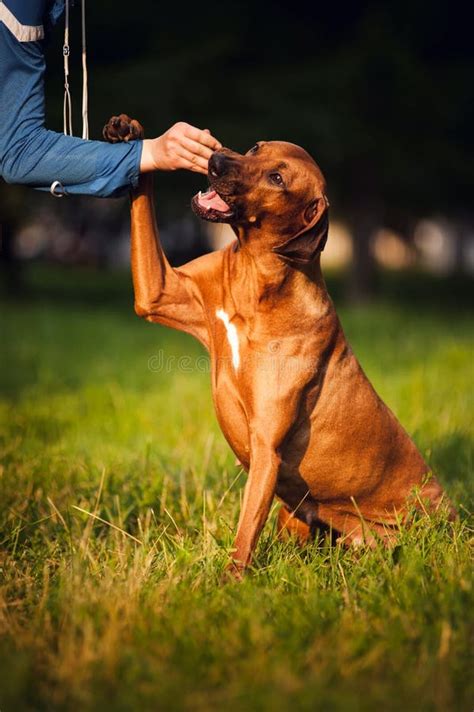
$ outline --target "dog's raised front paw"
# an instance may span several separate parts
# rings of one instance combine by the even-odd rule
[[[140,123],[136,120],[132,119],[125,114],[121,114],[118,116],[113,116],[104,127],[103,132],[104,139],[110,143],[125,142],[144,138],[144,130]]]

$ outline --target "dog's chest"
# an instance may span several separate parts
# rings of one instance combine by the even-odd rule
[[[217,365],[222,366],[228,366],[236,375],[242,367],[242,353],[244,349],[245,341],[245,326],[242,319],[238,318],[236,315],[230,316],[228,312],[222,308],[215,309],[214,330],[214,348],[217,358]]]
[[[300,381],[310,379],[317,365],[317,353],[323,349],[326,342],[325,334],[320,334],[296,323],[296,319],[278,319],[273,315],[255,313],[249,318],[224,307],[217,306],[213,309],[211,327],[211,355],[213,375],[213,384],[217,386],[221,378],[232,381],[243,395],[264,382],[270,387],[289,380],[297,387]]]
[[[242,388],[242,375],[248,366],[245,330],[240,319],[231,319],[225,309],[216,309],[213,327],[213,337],[211,343],[212,388],[217,418],[224,435],[232,448],[242,463],[248,462],[249,455],[248,420],[245,393]]]
[[[261,319],[246,319],[236,313],[232,313],[224,308],[219,307],[215,309],[213,324],[213,333],[211,355],[215,380],[217,384],[221,378],[234,382],[238,390],[243,387],[248,388],[259,370],[265,371],[267,361],[271,361],[278,351],[280,342],[277,334],[262,328]]]
[[[249,459],[248,415],[252,401],[256,375],[262,367],[261,355],[254,347],[254,331],[253,324],[236,313],[221,307],[216,307],[213,314],[211,348],[212,388],[215,407],[220,426],[231,447],[244,464]]]

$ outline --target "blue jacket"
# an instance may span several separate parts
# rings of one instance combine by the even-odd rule
[[[0,174],[8,183],[20,183],[48,191],[53,181],[59,181],[67,193],[110,197],[122,194],[137,184],[142,147],[141,141],[113,145],[98,141],[88,141],[47,130],[45,126],[44,78],[45,69],[44,48],[44,27],[57,21],[64,11],[64,0],[0,0]]]

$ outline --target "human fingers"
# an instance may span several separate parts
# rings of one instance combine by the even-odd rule
[[[208,160],[212,154],[213,150],[207,146],[203,145],[203,144],[188,138],[185,135],[182,140],[181,145],[192,153],[196,155],[200,156]]]
[[[206,146],[213,150],[217,150],[222,148],[222,144],[212,135],[208,129],[202,130],[195,127],[189,124],[185,124],[185,129],[183,126],[184,135],[188,138]]]
[[[193,153],[181,145],[176,152],[178,160],[177,168],[182,168],[207,175],[208,169],[208,160],[201,156]]]

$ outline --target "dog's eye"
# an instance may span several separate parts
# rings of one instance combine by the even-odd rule
[[[277,172],[272,172],[274,173],[269,174],[269,178],[272,183],[278,186],[284,185],[283,184],[283,180],[281,174]]]
[[[253,154],[257,152],[259,148],[259,144],[255,144],[248,152],[248,153]]]

